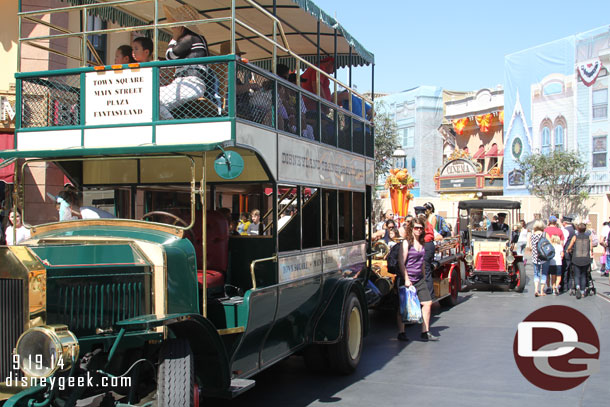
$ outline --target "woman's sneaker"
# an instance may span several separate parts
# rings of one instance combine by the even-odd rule
[[[576,292],[576,299],[581,299],[582,294],[581,291],[582,290],[577,289]]]

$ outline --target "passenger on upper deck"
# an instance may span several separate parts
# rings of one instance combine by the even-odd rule
[[[316,94],[316,70],[310,67],[305,71],[301,77],[301,85],[304,89]],[[330,79],[324,75],[320,73],[320,96],[326,100],[331,101]],[[319,68],[330,75],[335,71],[334,62],[334,58],[329,56],[322,59],[320,62]],[[317,106],[308,99],[305,102],[308,111],[317,111]]]
[[[204,96],[206,87],[205,82],[208,68],[204,65],[185,65],[176,67],[174,80],[168,85],[160,87],[160,104],[159,111],[161,119],[172,119],[171,110],[185,103],[198,98]],[[195,27],[188,28],[184,26],[171,27],[172,37],[166,52],[166,59],[171,60],[205,57],[209,55],[207,43],[202,33]],[[201,18],[195,10],[189,5],[184,5],[178,8],[173,8],[163,5],[168,22],[195,20]]]
[[[133,48],[129,45],[120,45],[115,52],[114,64],[127,64],[136,62],[133,56]]]
[[[139,37],[134,39],[132,43],[132,55],[133,59],[137,62],[151,62],[152,60],[154,44],[153,44],[152,40],[146,37]]]
[[[337,104],[345,109],[349,111],[349,92],[346,90],[338,93],[337,96]],[[352,94],[352,113],[362,117],[362,99],[357,96]],[[372,108],[370,104],[366,103],[365,108],[365,118],[369,121],[372,117]]]

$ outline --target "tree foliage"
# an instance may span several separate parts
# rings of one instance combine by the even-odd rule
[[[589,189],[587,184],[589,177],[587,169],[587,163],[581,158],[577,152],[570,152],[555,150],[547,154],[531,154],[519,160],[519,164],[526,177],[528,190],[545,203],[543,210],[546,216],[553,213],[576,215],[586,212],[583,203],[587,199]]]
[[[382,101],[375,106],[376,113],[374,121],[375,131],[375,178],[376,180],[390,169],[392,164],[392,156],[395,150],[400,146],[396,124],[387,107]]]

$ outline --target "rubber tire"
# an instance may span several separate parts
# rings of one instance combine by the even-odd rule
[[[159,364],[157,386],[157,407],[193,407],[195,404],[194,396],[195,390],[195,376],[194,357],[187,339],[171,339],[164,343],[159,355]]]
[[[451,286],[452,295],[446,297],[439,301],[440,305],[444,307],[452,307],[458,304],[459,300],[459,293],[461,289],[461,279],[460,273],[458,269],[454,268],[452,272],[452,288]],[[455,295],[452,294],[455,290]]]
[[[526,284],[527,277],[526,276],[525,267],[523,262],[519,262],[516,264],[516,268],[519,274],[519,279],[515,284],[514,288],[512,289],[516,292],[521,293],[524,291]]]
[[[330,367],[335,371],[342,374],[349,374],[354,372],[360,360],[362,353],[364,324],[362,306],[356,294],[352,292],[347,297],[345,301],[344,312],[342,316],[343,326],[340,340],[335,344],[330,345],[329,354]]]

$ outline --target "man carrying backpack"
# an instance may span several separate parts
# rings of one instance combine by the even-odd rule
[[[537,220],[534,224],[532,235],[530,237],[530,244],[532,251],[532,261],[534,269],[534,293],[535,297],[546,295],[545,290],[547,275],[544,265],[552,256],[549,257],[550,252],[545,253],[542,249],[543,245],[539,244],[544,241],[548,242],[544,232],[544,224],[541,220]]]

